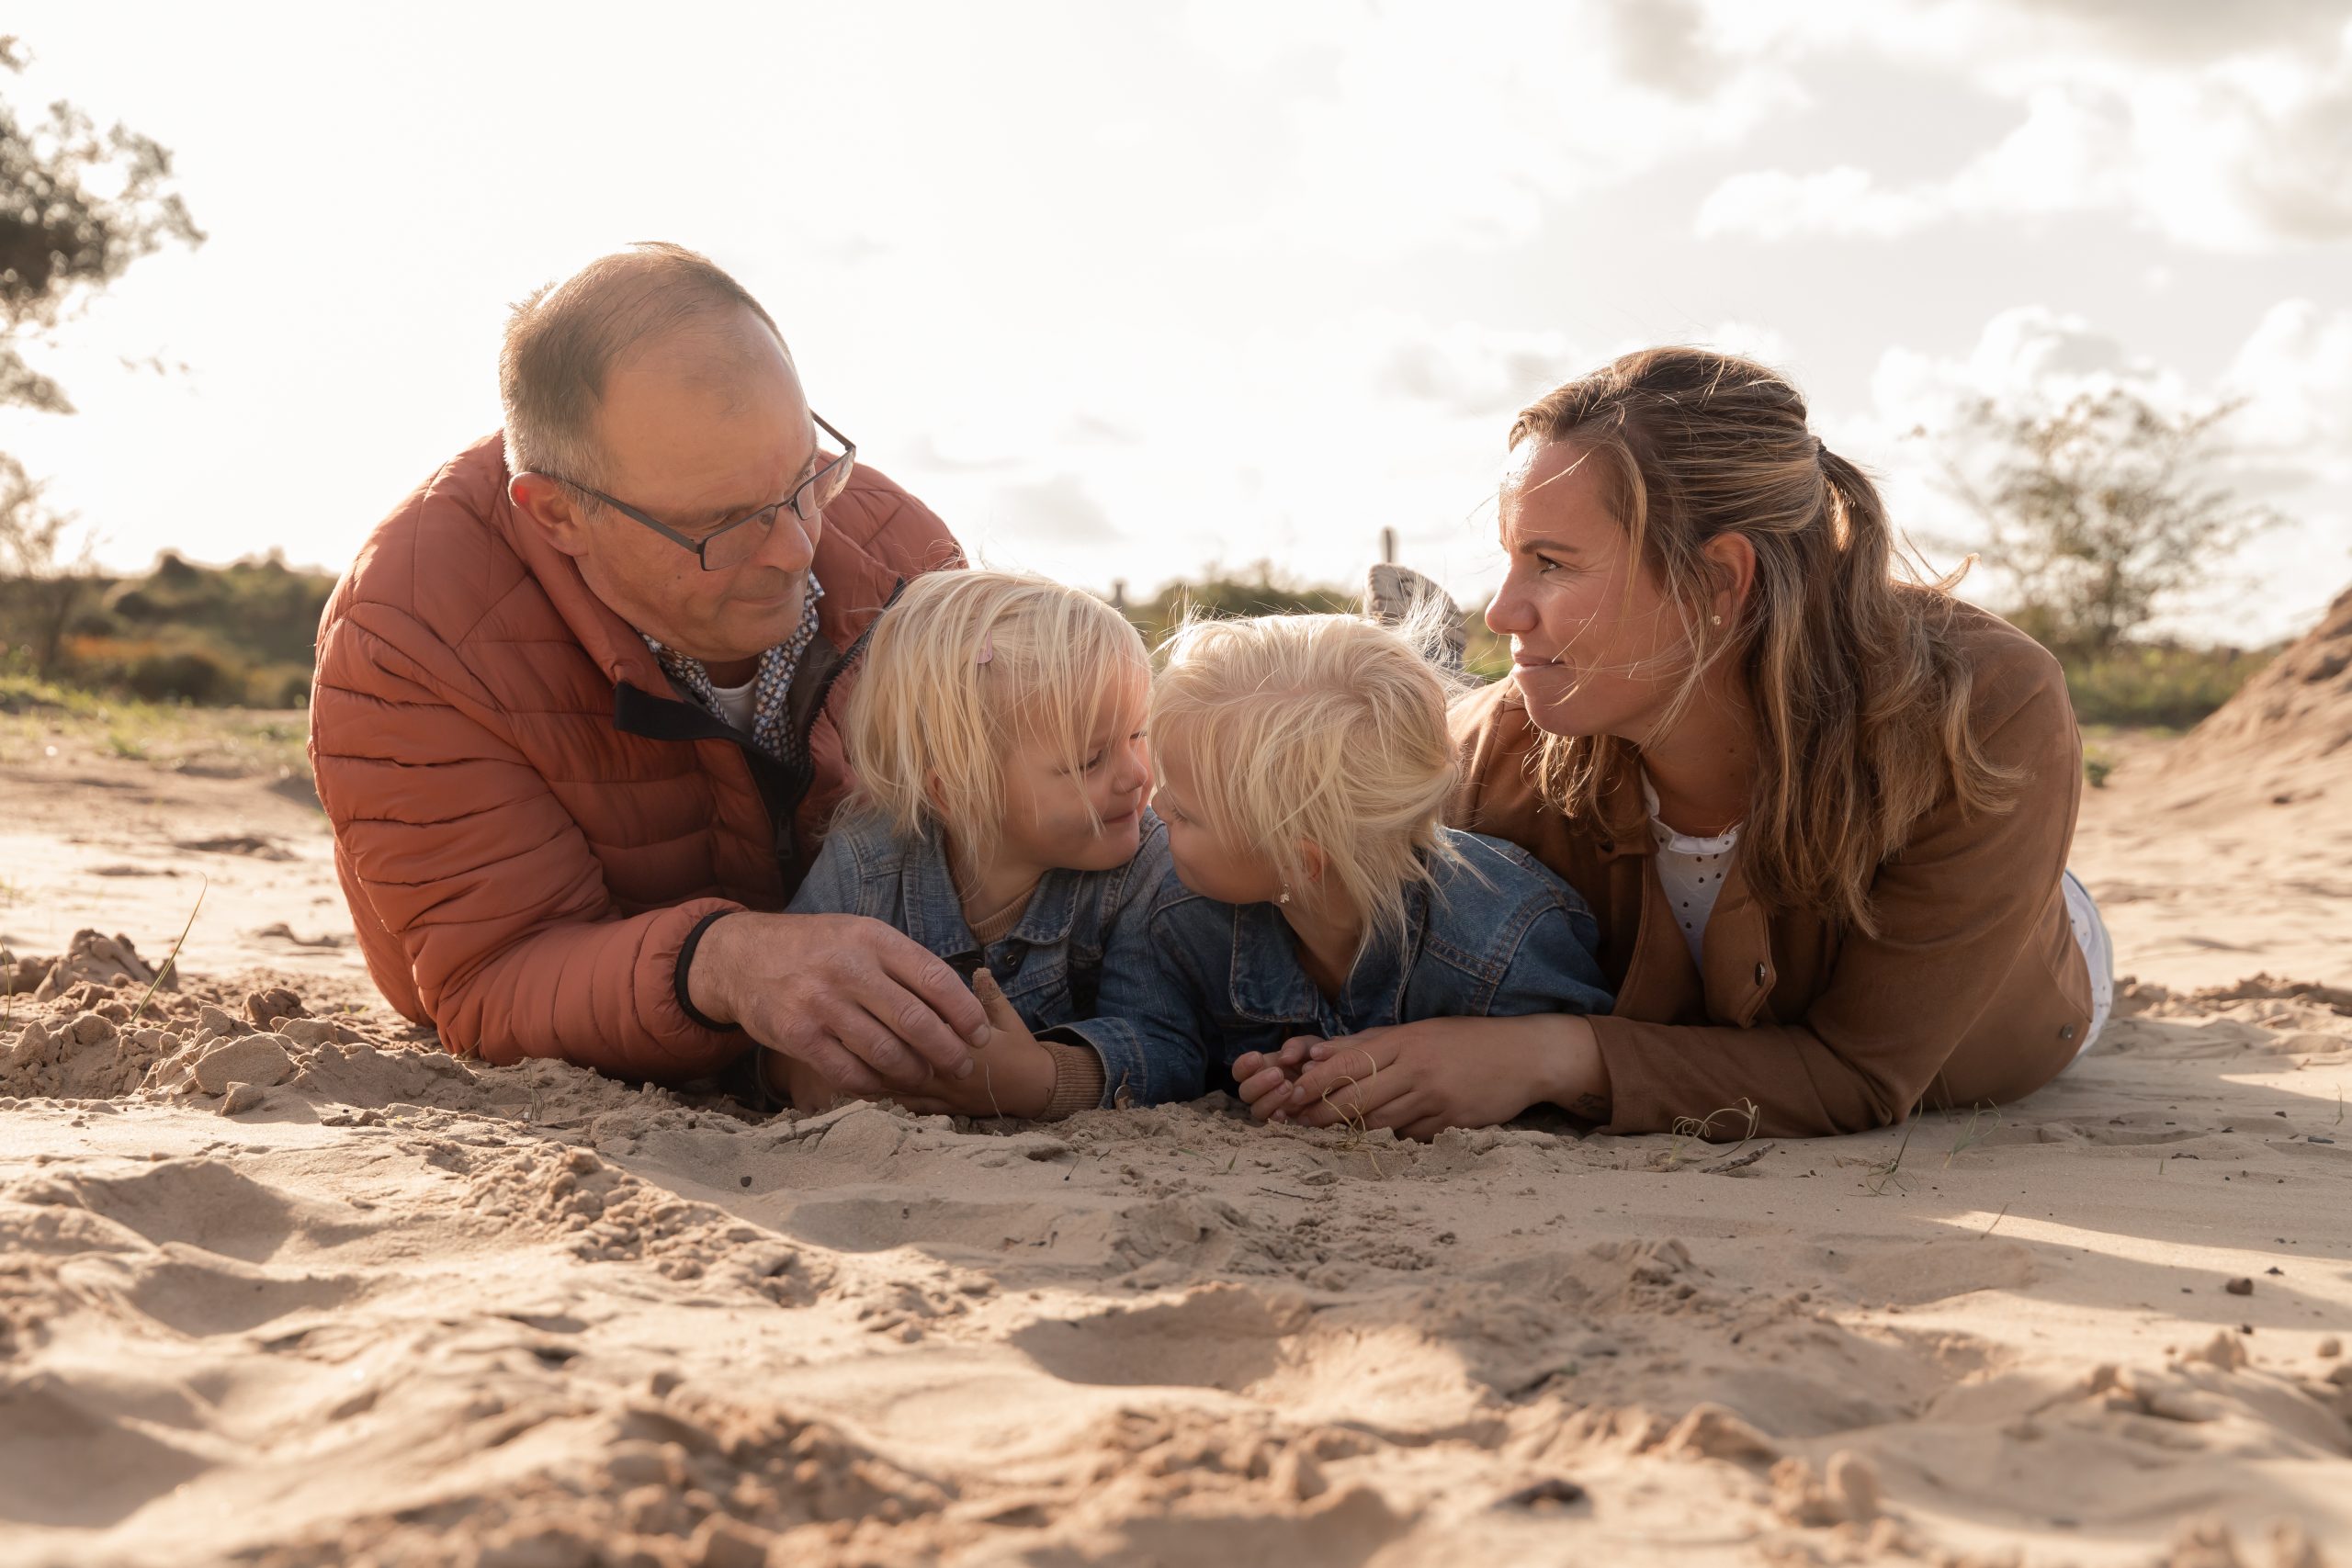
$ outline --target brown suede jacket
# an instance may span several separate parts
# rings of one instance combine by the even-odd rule
[[[1602,962],[1619,994],[1612,1014],[1592,1021],[1611,1085],[1611,1133],[1657,1132],[1752,1100],[1763,1136],[1805,1136],[1866,1130],[1903,1120],[1917,1110],[2006,1102],[2042,1086],[2075,1057],[2091,1016],[2089,975],[2071,930],[2060,884],[2079,806],[2081,743],[2061,670],[2049,653],[1998,617],[1963,604],[1954,626],[1973,664],[1972,710],[1988,758],[2024,774],[2013,806],[2001,815],[1969,815],[1949,797],[1917,822],[1904,848],[1882,865],[1871,888],[1882,931],[1868,938],[1816,913],[1769,909],[1747,884],[1736,854],[1703,937],[1704,970],[1694,964],[1651,864],[1653,847],[1636,768],[1608,781],[1593,818],[1572,820],[1540,796],[1532,767],[1541,736],[1508,680],[1467,699],[1454,714],[1466,770],[1452,821],[1520,844],[1572,884],[1593,907],[1604,941]],[[1749,1125],[1744,1111],[1712,1122],[1713,1136],[1737,1136]]]

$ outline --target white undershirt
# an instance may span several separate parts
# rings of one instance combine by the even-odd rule
[[[756,675],[752,681],[732,687],[713,684],[711,694],[718,705],[719,715],[731,728],[749,733],[752,729],[755,709],[755,689],[757,681]]]
[[[1654,859],[1658,881],[1668,900],[1668,907],[1686,939],[1694,964],[1702,964],[1703,935],[1740,834],[1737,825],[1711,838],[1694,838],[1679,832],[1658,819],[1659,798],[1645,774],[1643,785],[1656,852]]]

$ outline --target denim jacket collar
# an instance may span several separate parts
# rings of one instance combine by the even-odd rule
[[[909,880],[913,896],[906,907],[907,934],[932,952],[944,955],[980,951],[981,944],[972,932],[952,874],[942,832],[933,825],[927,828],[918,847]],[[1041,878],[1021,918],[1006,939],[1035,946],[1054,945],[1069,940],[1076,923],[1083,873],[1055,867]]]
[[[1324,998],[1300,961],[1295,937],[1273,903],[1260,903],[1234,908],[1229,990],[1231,1004],[1238,1016],[1266,1022],[1296,1023],[1329,1036],[1394,1023],[1400,1018],[1412,955],[1419,950],[1428,920],[1428,889],[1418,883],[1408,889],[1404,940],[1378,940],[1358,955],[1338,1006]]]

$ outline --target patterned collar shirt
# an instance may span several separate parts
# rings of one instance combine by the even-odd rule
[[[824,591],[813,573],[808,575],[800,625],[785,642],[770,647],[761,656],[753,684],[753,704],[751,737],[760,750],[781,763],[793,764],[806,743],[788,724],[787,697],[795,676],[820,627],[818,605]],[[643,638],[667,675],[717,717],[727,718],[703,661],[669,649],[650,636]]]

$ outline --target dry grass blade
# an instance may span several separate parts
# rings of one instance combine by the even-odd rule
[[[1754,1165],[1773,1150],[1776,1145],[1767,1144],[1743,1153],[1738,1153],[1702,1168],[1702,1174],[1729,1174]]]
[[[1949,1169],[1958,1156],[1980,1143],[2002,1123],[2002,1116],[1998,1110],[1988,1105],[1980,1104],[1973,1109],[1965,1122],[1959,1124],[1954,1142],[1943,1163],[1943,1168]]]
[[[1868,1180],[1869,1189],[1874,1196],[1883,1196],[1891,1186],[1897,1191],[1905,1190],[1905,1184],[1900,1174],[1902,1165],[1919,1119],[1915,1114],[1905,1124],[1905,1134],[1893,1158],[1871,1168],[1871,1174]]]
[[[205,896],[209,891],[209,877],[204,877],[200,885],[198,894],[181,932],[175,940],[169,954],[160,966],[125,1023],[124,1028],[136,1024],[156,991],[175,969],[177,958],[201,908]]]
[[[1760,1122],[1760,1107],[1750,1099],[1744,1097],[1737,1104],[1716,1109],[1703,1117],[1680,1117],[1674,1122],[1671,1131],[1677,1141],[1665,1156],[1665,1169],[1678,1168],[1690,1146],[1693,1142],[1713,1141],[1714,1124],[1718,1118],[1745,1118],[1745,1129],[1726,1157],[1736,1156],[1755,1136]]]

